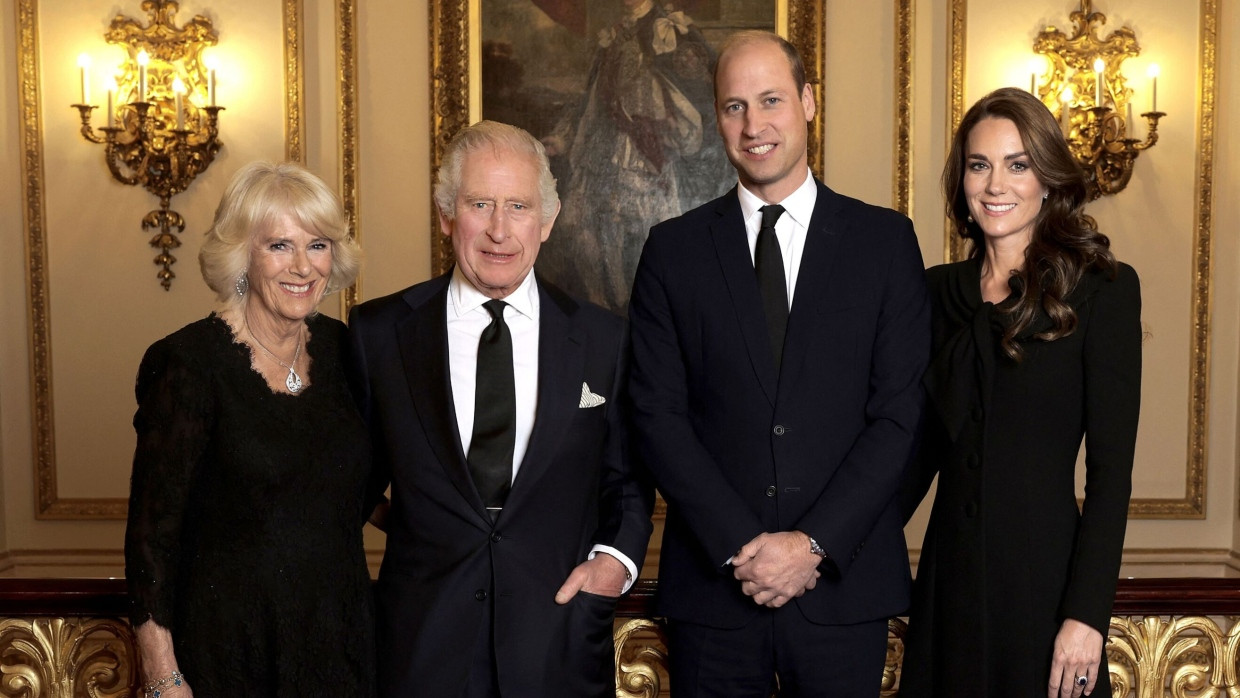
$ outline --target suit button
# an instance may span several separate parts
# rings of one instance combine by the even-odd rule
[[[967,458],[967,465],[969,469],[977,469],[980,465],[980,460],[977,454],[970,454]]]
[[[964,507],[964,513],[966,517],[970,518],[974,518],[977,513],[977,505],[973,502],[968,502]]]
[[[487,597],[487,591],[480,589],[475,592],[475,599],[479,601],[484,601]]]
[[[493,532],[490,537],[490,539],[493,543],[497,543],[501,541],[503,536],[497,532]]]
[[[786,434],[787,430],[783,425],[776,425],[773,429],[773,433],[777,436],[782,436]]]
[[[774,486],[769,486],[765,491],[766,497],[774,497],[777,493],[777,488]]]

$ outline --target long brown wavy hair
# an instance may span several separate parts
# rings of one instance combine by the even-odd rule
[[[1023,268],[1012,274],[1022,282],[1016,285],[1016,298],[997,307],[1009,319],[1001,341],[1002,351],[1017,362],[1024,357],[1016,338],[1043,313],[1051,322],[1051,328],[1033,335],[1036,339],[1049,341],[1070,335],[1077,328],[1078,316],[1066,300],[1087,270],[1104,269],[1114,276],[1118,265],[1109,248],[1109,239],[1097,231],[1094,221],[1083,212],[1087,199],[1086,178],[1070,152],[1055,118],[1042,102],[1028,92],[1015,88],[1000,88],[983,97],[968,110],[955,133],[942,178],[946,212],[956,233],[971,242],[970,259],[985,255],[984,232],[971,218],[963,187],[968,136],[979,122],[990,117],[1011,120],[1017,129],[1034,174],[1049,193],[1035,221]]]

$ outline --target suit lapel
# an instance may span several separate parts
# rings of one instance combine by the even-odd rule
[[[544,473],[557,452],[579,407],[584,369],[583,339],[572,317],[577,304],[562,293],[550,291],[548,285],[539,278],[540,310],[537,407],[529,444],[515,478],[506,509],[521,501]]]
[[[443,288],[421,303],[413,306],[411,313],[397,325],[396,329],[404,370],[417,415],[437,458],[455,487],[480,516],[486,517],[486,513],[472,480],[462,446],[452,397],[448,358],[448,346],[446,320],[446,296],[449,285],[445,282]]]
[[[852,222],[840,217],[841,198],[815,179],[818,188],[815,206],[807,232],[789,317],[782,366],[788,371],[804,365],[804,357],[812,348],[812,329],[821,325],[818,315],[824,304],[831,278],[836,272],[837,249]]]
[[[755,372],[769,401],[775,403],[778,380],[754,265],[748,244],[737,191],[734,189],[722,199],[717,210],[719,217],[711,227],[711,234],[731,301]]]

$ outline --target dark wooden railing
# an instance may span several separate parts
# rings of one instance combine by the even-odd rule
[[[51,698],[138,696],[136,653],[127,617],[124,579],[52,579],[0,578],[0,657],[6,666],[0,683],[0,697],[36,695]],[[1167,695],[1239,695],[1240,648],[1240,579],[1121,579],[1107,644],[1114,696],[1143,698]],[[641,579],[621,602],[617,612],[617,697],[654,697],[666,691],[666,650],[661,626],[653,614],[657,582]],[[898,695],[898,659],[905,623],[897,618],[891,624],[888,671],[884,679],[883,696]]]

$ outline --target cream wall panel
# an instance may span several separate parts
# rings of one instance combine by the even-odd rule
[[[894,10],[891,2],[827,2],[825,14],[826,33],[823,75],[825,104],[819,106],[818,118],[824,121],[825,183],[838,192],[876,205],[892,206],[892,193],[894,110]]]
[[[101,102],[104,74],[123,59],[121,49],[105,44],[101,36],[113,17],[113,6],[84,0],[77,2],[44,2],[39,5],[41,86],[44,132],[45,192],[58,487],[60,497],[126,497],[132,446],[132,382],[143,351],[151,342],[210,311],[213,298],[197,271],[197,251],[227,179],[238,167],[254,159],[284,159],[282,15],[279,4],[221,0],[209,3],[183,2],[176,18],[178,26],[200,13],[210,16],[220,35],[220,44],[212,50],[220,62],[218,100],[226,109],[221,115],[221,139],[226,144],[214,164],[171,204],[187,218],[171,292],[162,290],[155,279],[148,231],[140,230],[140,217],[158,206],[158,200],[142,189],[113,182],[103,161],[102,148],[76,136],[77,113],[67,105],[78,101],[75,57],[84,50],[94,57],[92,102]],[[120,11],[145,20],[136,4]]]
[[[1138,458],[1134,474],[1134,497],[1173,498],[1183,495],[1189,426],[1186,407],[1189,401],[1192,327],[1191,322],[1197,155],[1197,81],[1199,13],[1171,8],[1158,0],[1133,0],[1129,2],[1096,3],[1094,9],[1105,13],[1108,21],[1099,33],[1104,36],[1123,25],[1132,26],[1142,47],[1142,57],[1125,62],[1123,69],[1133,88],[1136,111],[1150,109],[1150,86],[1144,70],[1151,61],[1162,66],[1158,107],[1169,113],[1160,126],[1161,141],[1138,159],[1134,178],[1125,192],[1097,201],[1088,208],[1102,230],[1112,238],[1117,256],[1136,267],[1143,280],[1143,322],[1147,332],[1141,427],[1138,439]],[[1033,38],[1048,23],[1070,33],[1069,5],[1061,10],[1035,5],[997,7],[990,3],[973,2],[968,4],[966,106],[993,88],[1007,85],[1028,89]],[[1230,531],[1215,525],[1208,528],[1209,544],[1229,544]]]
[[[946,154],[948,75],[948,0],[923,0],[914,4],[915,19],[912,105],[913,123],[912,148],[911,217],[914,221],[926,266],[945,262],[943,240],[944,221],[942,197],[939,182]]]
[[[18,93],[17,66],[16,12],[12,0],[0,0],[0,105],[0,327],[4,328],[0,342],[0,549],[7,549],[8,523],[3,511],[4,505],[10,494],[29,497],[28,493],[9,488],[8,471],[27,467],[30,461],[29,360],[25,329],[27,325],[25,297],[25,251],[23,241],[23,209],[21,197],[19,124],[16,106]]]
[[[1218,410],[1217,426],[1211,448],[1215,461],[1227,461],[1233,472],[1232,481],[1218,487],[1225,491],[1230,502],[1236,502],[1240,465],[1240,412],[1236,409],[1240,398],[1240,376],[1237,369],[1240,364],[1240,227],[1240,135],[1240,28],[1240,8],[1229,2],[1220,12],[1218,65],[1218,122],[1216,128],[1215,172],[1219,183],[1215,190],[1216,262],[1214,306],[1214,344],[1212,349],[1215,367],[1222,377],[1218,389],[1227,397],[1213,402],[1212,409]],[[1240,548],[1240,517],[1233,517],[1233,550]]]
[[[431,229],[430,117],[429,52],[427,45],[429,8],[425,0],[406,3],[359,3],[358,25],[360,168],[362,223],[362,244],[367,256],[362,290],[364,299],[382,297],[430,277],[430,237],[441,233]]]

